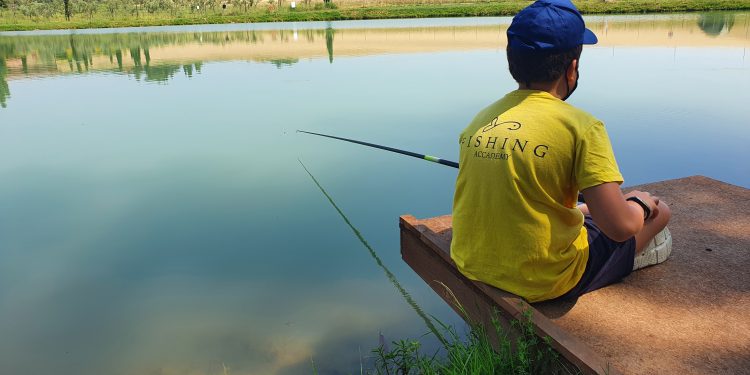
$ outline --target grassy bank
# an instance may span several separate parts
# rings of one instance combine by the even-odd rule
[[[536,336],[533,325],[529,322],[532,314],[528,311],[522,319],[510,321],[515,335],[503,329],[496,317],[493,327],[485,327],[473,324],[463,339],[453,328],[440,324],[443,330],[443,336],[449,338],[439,353],[425,353],[421,351],[421,343],[417,340],[401,340],[392,342],[390,349],[384,342],[374,351],[374,370],[362,373],[377,375],[404,374],[436,375],[453,374],[457,375],[472,374],[515,375],[548,374],[553,375],[564,375],[581,374],[580,370],[560,357],[559,353],[553,350],[547,340],[543,340]],[[494,331],[495,340],[491,339],[485,328]]]
[[[207,24],[295,21],[359,20],[368,19],[449,17],[494,16],[511,16],[530,3],[525,0],[461,3],[455,2],[427,3],[416,0],[410,1],[384,2],[361,0],[336,2],[326,5],[300,2],[295,10],[282,0],[262,0],[248,7],[231,7],[224,9],[219,6],[200,11],[180,9],[158,10],[151,12],[134,10],[129,8],[113,9],[102,3],[84,13],[74,14],[70,20],[65,20],[61,9],[47,11],[44,16],[34,14],[30,11],[21,12],[20,8],[0,10],[0,31],[54,29],[108,28],[116,27]],[[592,1],[576,1],[576,3],[584,14],[625,14],[679,12],[700,12],[726,10],[750,10],[750,0],[634,0]]]

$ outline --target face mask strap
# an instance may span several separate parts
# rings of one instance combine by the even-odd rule
[[[567,92],[566,96],[561,99],[564,101],[568,99],[577,88],[578,84],[579,77],[579,73],[578,66],[576,66],[576,78],[572,90],[569,87],[567,76],[565,78],[566,92]],[[568,69],[571,63],[572,65],[572,59],[571,62],[568,66]],[[567,73],[567,69],[566,67],[566,71]]]

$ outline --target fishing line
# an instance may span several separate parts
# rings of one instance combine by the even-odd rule
[[[400,283],[395,276],[385,265],[357,228],[352,223],[308,169],[299,158],[298,161],[319,189],[325,196],[341,217],[359,240],[366,248],[379,267],[383,270],[387,277],[400,293],[406,301],[412,308],[422,319],[432,333],[447,347],[448,342],[434,325],[432,321],[417,303]]]

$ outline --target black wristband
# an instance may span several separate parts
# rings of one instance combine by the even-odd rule
[[[641,206],[644,211],[644,221],[648,219],[651,215],[651,210],[649,206],[642,200],[638,197],[636,196],[632,196],[625,199],[628,201],[632,201],[635,202],[640,206]]]

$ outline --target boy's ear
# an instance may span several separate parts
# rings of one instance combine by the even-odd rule
[[[579,60],[577,59],[573,59],[569,65],[566,71],[566,76],[569,80],[573,80],[573,81],[577,79],[577,73]]]

